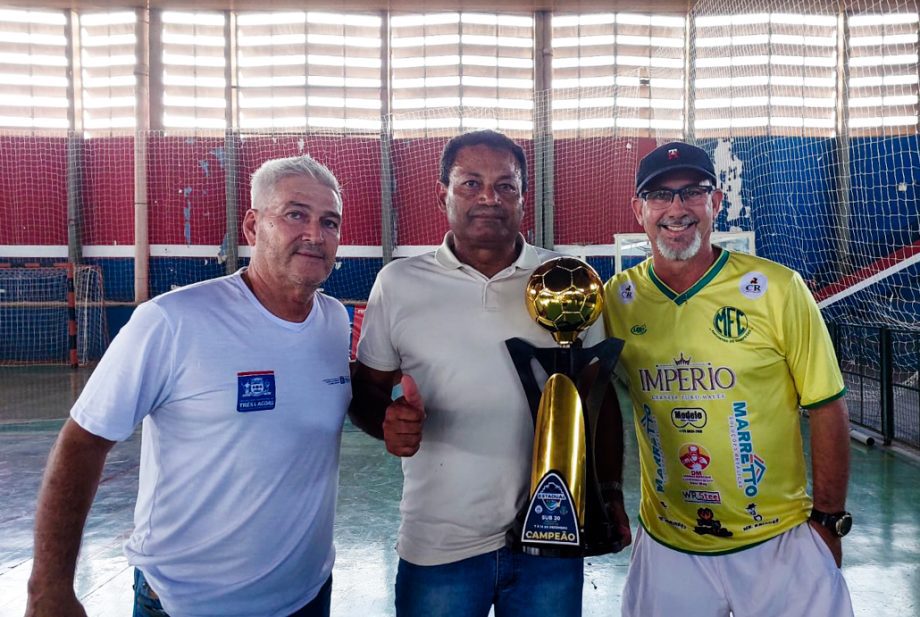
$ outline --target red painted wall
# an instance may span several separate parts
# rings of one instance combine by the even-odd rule
[[[283,135],[285,136],[245,138],[242,145],[241,186],[240,204],[243,212],[250,207],[249,177],[266,159],[308,154],[327,166],[336,176],[342,188],[343,206],[343,224],[341,245],[381,245],[380,174],[380,142],[376,139]]]
[[[0,136],[0,245],[67,245],[66,140],[62,138]]]
[[[85,140],[83,151],[84,162],[83,181],[83,243],[87,245],[134,245],[134,140],[130,136]]]
[[[635,170],[639,159],[656,147],[653,139],[591,138],[587,139],[559,139],[555,141],[555,168],[554,183],[555,205],[554,230],[557,244],[612,244],[616,233],[642,232],[642,228],[636,221],[630,205],[635,183]]]
[[[636,161],[655,146],[653,140],[599,138],[555,141],[555,244],[610,244],[614,233],[641,231],[629,208]],[[148,142],[149,241],[154,244],[220,245],[225,232],[224,140],[218,137],[153,136]],[[0,135],[0,244],[66,244],[66,139]],[[381,243],[380,143],[378,139],[288,136],[243,138],[241,148],[240,218],[249,206],[248,178],[265,159],[308,153],[330,167],[342,184],[345,217],[342,245],[377,245]],[[133,139],[124,137],[87,139],[83,147],[83,244],[133,244],[134,174]],[[440,243],[447,228],[445,216],[437,208],[435,188],[438,175],[438,159],[446,139],[406,139],[393,143],[394,203],[398,245],[430,245]],[[533,175],[531,171],[522,229],[526,236],[533,232]],[[521,142],[532,166],[533,142]]]

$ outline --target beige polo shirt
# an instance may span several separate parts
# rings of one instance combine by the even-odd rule
[[[557,346],[550,335],[530,318],[524,304],[525,285],[534,268],[558,254],[525,243],[516,262],[490,279],[459,261],[448,246],[449,233],[437,251],[392,262],[382,269],[373,287],[364,318],[357,356],[364,365],[382,371],[402,370],[417,381],[427,414],[420,451],[402,461],[404,482],[397,550],[401,558],[418,565],[441,565],[492,551],[505,545],[505,534],[528,495],[533,433],[533,424],[522,386],[503,341],[516,336],[542,348]],[[600,320],[587,334],[593,343],[604,337]]]

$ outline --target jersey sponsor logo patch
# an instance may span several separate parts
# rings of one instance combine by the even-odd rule
[[[731,368],[724,366],[714,366],[708,362],[692,362],[692,358],[685,358],[682,352],[672,364],[657,364],[654,370],[646,369],[638,369],[640,387],[643,392],[650,393],[651,400],[708,400],[725,398],[724,392],[734,388],[737,379]]]
[[[760,298],[766,293],[768,286],[768,279],[763,273],[755,271],[743,276],[739,284],[739,289],[742,295],[750,299],[755,300]]]
[[[755,503],[751,503],[745,508],[753,520],[753,523],[743,526],[741,530],[746,532],[763,526],[774,525],[779,523],[779,517],[770,518],[765,520],[763,516],[757,512],[756,505]]]
[[[716,505],[721,504],[721,494],[717,491],[709,491],[688,489],[682,491],[683,500],[688,503],[705,504]]]
[[[658,520],[675,528],[682,530],[686,530],[687,526],[682,523],[678,521],[673,520],[659,514]]]
[[[680,446],[678,457],[680,462],[690,473],[684,475],[682,478],[688,484],[704,486],[712,483],[712,477],[704,473],[710,464],[712,459],[708,451],[700,445],[691,443]]]
[[[671,410],[671,420],[673,425],[682,433],[701,433],[704,426],[706,425],[708,417],[706,412],[703,408],[689,407],[678,407]]]
[[[350,377],[346,376],[337,376],[339,377],[327,378],[322,380],[325,384],[330,385],[342,385],[350,383]]]
[[[741,310],[735,307],[729,306],[724,306],[717,310],[713,318],[711,332],[724,342],[737,342],[742,341],[749,336],[751,331],[746,314]]]
[[[634,286],[632,282],[626,282],[621,284],[618,291],[618,295],[622,304],[629,304],[633,302],[635,298],[635,290]]]
[[[250,412],[274,409],[276,401],[275,376],[273,371],[254,371],[237,373],[238,381],[238,389],[237,412]]]
[[[647,326],[644,324],[637,324],[632,327],[630,332],[634,335],[640,336],[646,334],[647,330]]]
[[[709,508],[699,508],[697,512],[697,525],[693,530],[700,535],[713,535],[717,537],[730,537],[734,534],[729,530],[723,527],[720,521],[716,519],[713,510]]]
[[[648,405],[643,404],[643,414],[640,419],[640,423],[644,430],[649,440],[653,459],[656,467],[653,479],[656,492],[663,493],[665,485],[667,481],[667,475],[664,467],[658,427],[657,422]]]
[[[734,464],[737,486],[744,491],[745,495],[753,499],[758,493],[758,487],[767,470],[767,466],[763,459],[758,456],[754,450],[747,405],[746,401],[737,401],[732,404],[733,413],[729,418],[729,426],[730,438],[734,456]]]

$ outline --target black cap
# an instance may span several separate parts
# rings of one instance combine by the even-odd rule
[[[700,148],[681,142],[671,142],[658,147],[647,155],[640,161],[636,174],[636,195],[650,182],[663,174],[679,170],[688,170],[698,172],[716,184],[717,180],[712,160],[706,152]]]

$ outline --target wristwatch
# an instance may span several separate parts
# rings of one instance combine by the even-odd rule
[[[837,537],[843,537],[847,535],[851,529],[853,522],[852,516],[849,512],[843,511],[832,513],[826,513],[813,508],[810,516],[810,520],[816,521],[832,532]]]

